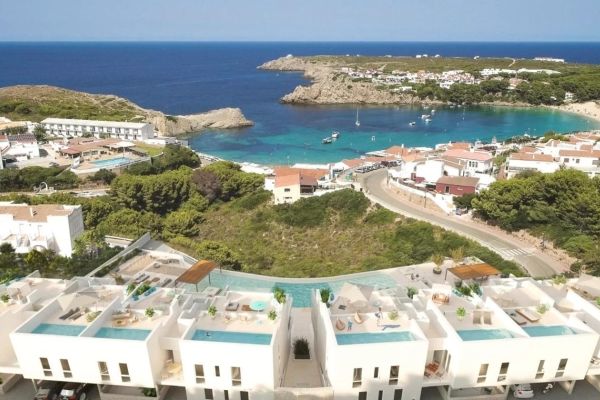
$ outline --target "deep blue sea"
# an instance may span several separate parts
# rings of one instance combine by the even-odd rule
[[[0,43],[0,86],[20,84],[48,84],[95,93],[115,94],[129,99],[144,107],[156,109],[169,114],[187,114],[223,107],[240,107],[246,116],[256,123],[255,127],[233,131],[212,131],[190,137],[190,144],[199,151],[214,154],[228,159],[266,163],[309,162],[333,161],[396,144],[411,146],[428,146],[452,140],[489,140],[495,135],[498,139],[527,132],[534,134],[549,130],[568,131],[600,127],[598,123],[570,114],[530,109],[475,107],[464,109],[438,109],[432,122],[426,125],[418,118],[424,111],[419,108],[401,107],[364,107],[360,109],[361,128],[354,126],[356,108],[340,106],[314,107],[281,105],[279,99],[298,85],[307,83],[300,74],[260,71],[255,68],[266,61],[288,54],[300,55],[331,54],[392,55],[439,54],[443,56],[552,57],[564,58],[571,62],[600,63],[600,43],[307,43],[290,42],[286,43]],[[320,140],[333,130],[342,132],[342,139],[331,145],[322,145]],[[419,121],[416,127],[409,127],[409,121]]]

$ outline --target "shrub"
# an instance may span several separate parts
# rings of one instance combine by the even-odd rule
[[[272,321],[273,321],[277,318],[277,314],[276,311],[272,310],[270,311],[269,311],[268,315],[268,319]]]
[[[209,316],[214,317],[216,315],[217,311],[216,307],[214,306],[210,306],[207,311]]]
[[[308,340],[304,338],[299,338],[294,341],[293,347],[293,351],[296,359],[305,359],[310,358],[310,350]]]
[[[414,296],[414,295],[418,293],[417,289],[413,287],[407,287],[407,295],[411,300]]]
[[[274,297],[277,301],[280,304],[284,304],[286,301],[286,297],[285,292],[282,288],[276,287],[273,290]]]
[[[393,310],[388,313],[388,318],[393,321],[397,319],[398,319],[399,315],[397,310]]]
[[[320,288],[320,293],[321,301],[324,303],[328,303],[329,300],[331,296],[331,289],[327,288],[322,288],[321,290]]]
[[[150,318],[150,319],[155,315],[155,311],[154,308],[150,307],[149,307],[145,309],[145,313],[146,317]]]
[[[466,315],[466,311],[464,307],[459,307],[456,309],[456,313],[457,317],[462,318],[464,318]]]

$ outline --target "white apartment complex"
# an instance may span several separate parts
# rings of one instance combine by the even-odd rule
[[[68,206],[70,205],[49,204],[32,206],[25,204],[16,204],[5,202],[0,202],[0,243],[9,243],[19,253],[27,253],[32,250],[49,249],[63,256],[72,256],[74,242],[84,231],[82,208],[78,205]]]
[[[154,128],[152,124],[145,123],[109,121],[86,120],[55,118],[47,118],[41,122],[42,126],[46,129],[46,133],[52,135],[66,137],[79,137],[90,134],[98,138],[104,138],[109,137],[124,140],[130,140],[141,141],[154,138]]]
[[[155,388],[162,399],[171,387],[184,388],[188,399],[213,400],[281,399],[305,396],[336,400],[419,399],[425,388],[434,388],[446,399],[507,399],[510,384],[558,382],[570,393],[578,380],[586,379],[600,390],[600,308],[585,295],[600,296],[600,280],[586,277],[559,284],[527,278],[490,279],[469,295],[456,289],[455,284],[426,284],[421,280],[410,283],[416,286],[412,294],[402,285],[384,288],[348,283],[336,287],[331,295],[322,296],[317,286],[306,287],[307,281],[286,282],[286,300],[281,304],[270,291],[248,291],[208,286],[201,292],[147,285],[137,280],[133,290],[115,284],[112,278],[74,278],[70,280],[43,279],[33,275],[0,287],[0,373],[19,374],[28,379],[45,379],[99,384],[101,397],[113,393],[139,393],[139,388]],[[311,341],[311,359],[293,361],[292,343],[299,324]],[[310,304],[294,305],[293,295],[309,288]]]

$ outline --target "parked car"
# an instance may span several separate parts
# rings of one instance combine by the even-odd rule
[[[85,400],[87,397],[87,393],[90,387],[90,384],[80,383],[75,383],[69,382],[64,385],[60,393],[60,400]]]
[[[511,385],[511,389],[513,390],[514,397],[517,398],[532,398],[534,397],[534,393],[532,388],[530,384],[519,384],[517,385]]]
[[[64,384],[63,382],[49,381],[41,381],[37,386],[37,391],[34,396],[34,400],[57,400],[60,392]]]

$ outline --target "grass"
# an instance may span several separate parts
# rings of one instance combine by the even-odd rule
[[[157,156],[163,152],[163,147],[161,146],[150,145],[143,143],[136,143],[135,147],[139,149],[144,151],[151,157]]]

